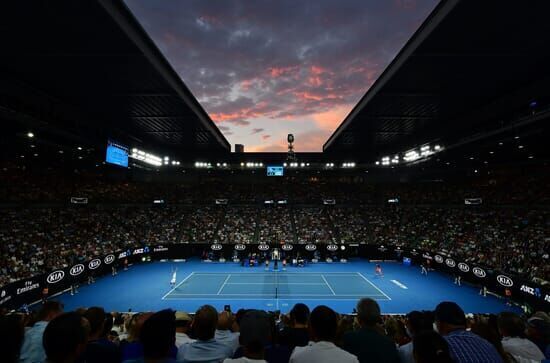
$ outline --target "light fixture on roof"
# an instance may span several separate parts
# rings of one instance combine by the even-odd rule
[[[519,136],[515,136],[514,139],[516,139],[516,140],[520,138]]]
[[[518,147],[519,149],[523,149],[525,147],[523,145],[519,145]]]
[[[78,145],[77,150],[81,151],[82,149],[83,148],[79,146]]]
[[[28,132],[27,135],[28,138],[33,138],[35,136],[33,132]]]

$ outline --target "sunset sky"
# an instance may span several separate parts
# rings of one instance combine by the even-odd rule
[[[296,152],[321,151],[323,144],[437,4],[436,0],[290,0],[265,1],[257,0],[125,0],[128,6],[177,72],[232,145],[238,143],[245,144],[245,151],[286,151],[286,134],[291,133],[295,135]]]

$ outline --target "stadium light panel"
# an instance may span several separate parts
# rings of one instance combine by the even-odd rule
[[[28,138],[33,138],[35,136],[33,132],[28,132],[27,135]]]

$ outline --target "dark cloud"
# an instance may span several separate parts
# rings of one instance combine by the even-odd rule
[[[251,134],[257,134],[265,130],[262,128],[253,128],[251,132]]]
[[[437,0],[299,0],[281,0],[277,1],[259,0],[182,1],[162,0],[126,0],[127,4],[181,77],[218,125],[228,122],[236,126],[249,127],[255,118],[271,118],[276,122],[327,111],[343,105],[354,105],[366,91],[436,4]]]

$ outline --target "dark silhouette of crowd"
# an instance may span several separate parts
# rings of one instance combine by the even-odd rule
[[[505,311],[497,315],[468,315],[454,302],[440,302],[433,311],[413,311],[404,316],[384,315],[376,301],[365,298],[358,301],[355,315],[341,315],[324,305],[316,306],[312,311],[304,304],[296,304],[288,314],[258,310],[218,311],[210,305],[203,305],[193,315],[182,311],[164,310],[156,312],[126,313],[106,312],[100,307],[82,308],[72,312],[63,312],[63,305],[55,301],[46,301],[38,311],[29,314],[10,313],[0,316],[0,338],[2,362],[94,363],[213,362],[237,363],[256,362],[285,363],[333,362],[444,363],[540,362],[550,358],[550,317],[545,312],[538,312],[529,317]]]

